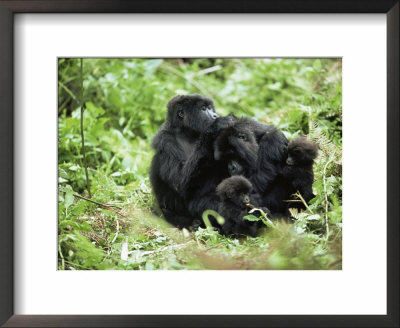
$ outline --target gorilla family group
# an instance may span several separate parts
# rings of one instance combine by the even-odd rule
[[[150,179],[159,208],[167,221],[179,228],[195,229],[202,224],[202,215],[204,211],[210,209],[215,211],[225,218],[225,222],[221,227],[215,219],[210,218],[213,226],[225,235],[240,234],[254,236],[260,227],[259,222],[252,222],[242,219],[252,207],[261,208],[271,218],[290,217],[288,207],[303,207],[302,202],[291,202],[294,193],[298,191],[306,202],[313,198],[312,185],[314,179],[313,162],[317,155],[317,145],[302,137],[297,138],[289,142],[282,132],[272,125],[262,124],[251,118],[238,118],[233,115],[222,117],[216,114],[212,99],[196,94],[173,97],[167,104],[167,118],[153,139],[152,145],[155,151],[150,170]]]

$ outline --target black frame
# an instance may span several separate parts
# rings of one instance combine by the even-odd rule
[[[220,326],[243,327],[399,327],[399,154],[399,7],[399,0],[213,0],[192,1],[182,0],[94,0],[88,1],[66,0],[0,0],[0,148],[2,152],[0,159],[0,207],[1,211],[0,228],[0,323],[6,327],[154,327],[160,326],[183,327]],[[387,243],[387,315],[296,315],[284,316],[280,315],[232,316],[221,315],[205,316],[172,315],[168,316],[123,315],[111,316],[67,315],[14,315],[13,278],[13,151],[13,19],[14,13],[386,13],[387,19]]]

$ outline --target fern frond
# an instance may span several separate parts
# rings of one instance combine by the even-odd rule
[[[342,161],[341,151],[327,136],[325,132],[318,126],[317,122],[310,117],[309,120],[309,134],[308,136],[310,139],[318,144],[319,148],[323,154],[323,157],[328,158],[334,157],[333,162],[334,160],[335,164],[341,165]]]

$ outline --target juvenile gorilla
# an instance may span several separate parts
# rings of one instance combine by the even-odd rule
[[[314,181],[313,162],[317,155],[318,149],[316,144],[302,137],[300,137],[291,141],[288,146],[288,156],[286,160],[286,164],[282,169],[263,200],[275,216],[279,216],[290,217],[289,208],[305,208],[304,204],[293,196],[298,190],[307,204],[314,196],[312,192],[312,185]]]
[[[216,136],[219,130],[226,126],[225,122],[231,120],[224,118],[220,118],[215,112],[212,100],[200,95],[176,96],[169,101],[166,120],[157,133],[153,140],[152,145],[156,152],[151,163],[150,174],[150,179],[156,199],[163,214],[170,223],[180,228],[192,226],[194,220],[207,208],[217,209],[216,197],[210,197],[207,186],[211,184],[215,195],[215,186],[221,181],[219,168],[214,169],[210,161],[213,161],[212,150],[212,141]],[[203,180],[209,174],[220,181]],[[196,189],[201,178],[202,178],[203,190]],[[224,176],[227,176],[226,168],[223,168]]]
[[[249,210],[253,207],[259,207],[257,200],[252,197],[252,185],[250,181],[241,176],[233,176],[222,181],[217,187],[217,194],[220,199],[218,210],[219,214],[224,217],[225,222],[222,226],[222,233],[226,235],[235,234],[246,234],[254,237],[258,228],[258,223],[243,220],[242,218],[247,215]]]
[[[291,182],[292,189],[299,192],[307,203],[310,200],[315,197],[312,191],[312,185],[314,181],[313,165],[314,161],[318,154],[318,147],[316,143],[310,141],[303,137],[299,137],[291,141],[288,146],[288,157],[286,161],[287,165],[283,168],[282,175]]]

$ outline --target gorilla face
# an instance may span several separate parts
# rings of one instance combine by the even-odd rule
[[[235,176],[226,179],[218,185],[216,190],[217,194],[220,198],[225,204],[226,207],[228,203],[234,204],[230,206],[233,206],[244,209],[249,206],[251,200],[250,195],[252,190],[252,186],[250,182],[245,178],[241,176]]]
[[[249,206],[250,204],[250,196],[249,192],[241,192],[237,194],[232,198],[232,202],[236,204],[241,208],[245,208]]]
[[[228,171],[230,176],[239,175],[243,175],[247,177],[251,176],[255,170],[258,156],[257,156],[259,147],[256,140],[253,132],[246,122],[241,119],[238,119],[220,133],[214,144],[214,158],[218,161],[222,161],[227,164]]]
[[[196,133],[201,133],[205,131],[215,119],[219,117],[215,112],[213,101],[210,99],[200,95],[195,94],[191,95],[177,96],[171,99],[167,105],[168,109],[167,120],[171,128],[175,128],[189,130]]]
[[[233,157],[240,157],[244,159],[250,157],[254,160],[256,159],[258,149],[258,145],[255,139],[255,137],[251,130],[239,125],[240,121],[236,121],[230,126],[225,129],[221,133],[218,137],[215,143],[214,148],[214,158],[217,160],[225,159],[226,160]]]
[[[288,157],[286,161],[286,164],[292,166],[293,166],[297,163],[300,162],[303,156],[302,151],[301,149],[293,149],[292,151],[288,153]]]
[[[312,165],[313,161],[316,157],[318,152],[318,148],[316,144],[302,137],[299,137],[290,142],[288,146],[288,156],[286,162],[286,164],[290,166],[299,165]]]

